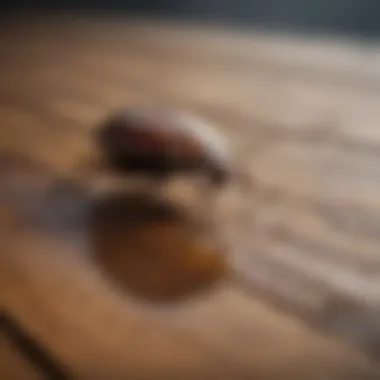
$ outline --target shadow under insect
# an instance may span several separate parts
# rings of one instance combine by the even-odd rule
[[[202,245],[190,231],[188,227],[186,217],[169,205],[152,198],[135,195],[110,197],[94,205],[91,214],[91,228],[92,244],[96,259],[106,271],[120,286],[124,286],[133,293],[142,297],[153,300],[171,300],[186,297],[208,288],[226,273],[226,264],[224,258],[216,252]]]
[[[108,273],[109,279],[136,296],[154,300],[171,300],[189,296],[207,288],[224,275],[226,267],[224,257],[202,244],[189,227],[189,217],[173,205],[157,198],[134,193],[122,194],[114,193],[94,199],[89,190],[72,180],[59,177],[52,172],[43,168],[8,158],[5,169],[0,171],[0,199],[21,222],[24,229],[38,232],[39,238],[54,239],[57,244],[71,244],[73,251],[88,258],[91,263],[94,259],[102,271]],[[91,244],[82,244],[89,239]]]

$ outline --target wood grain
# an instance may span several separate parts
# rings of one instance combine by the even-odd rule
[[[1,24],[0,52],[3,77],[0,87],[0,133],[1,205],[0,302],[79,379],[155,378],[192,379],[281,379],[375,379],[378,375],[380,286],[378,268],[380,263],[379,174],[380,145],[377,124],[380,120],[376,104],[379,90],[378,46],[352,41],[305,40],[299,37],[267,35],[253,31],[229,31],[216,28],[92,15],[16,15]],[[94,204],[78,180],[78,164],[92,155],[91,131],[108,112],[123,105],[166,105],[190,109],[218,123],[229,139],[239,161],[250,169],[259,182],[256,193],[244,193],[233,187],[223,196],[219,219],[220,234],[228,240],[231,249],[225,258],[193,239],[184,222],[169,205],[141,203],[138,199],[110,198]]]

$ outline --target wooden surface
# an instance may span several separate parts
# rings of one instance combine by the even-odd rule
[[[253,32],[225,31],[106,17],[26,15],[9,18],[1,23],[0,148],[5,152],[1,157],[1,204],[0,303],[33,337],[50,350],[78,379],[253,379],[378,379],[380,288],[380,139],[378,97],[380,93],[379,47],[347,41],[313,41],[287,36],[269,36]],[[98,203],[90,202],[85,190],[59,180],[62,175],[76,177],[76,164],[92,153],[89,132],[106,113],[122,105],[167,105],[188,108],[218,123],[229,138],[240,161],[254,172],[259,184],[256,193],[242,193],[233,187],[224,196],[219,221],[221,234],[228,239],[231,249],[226,258],[193,241],[176,212],[162,204],[147,204],[135,198],[110,198]],[[11,359],[0,363],[12,367]]]

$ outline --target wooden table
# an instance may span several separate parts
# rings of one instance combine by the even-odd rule
[[[271,35],[256,31],[240,31],[201,26],[93,15],[23,15],[2,19],[0,45],[2,78],[0,86],[1,203],[0,304],[36,341],[43,345],[77,379],[94,379],[373,379],[378,378],[380,287],[380,139],[378,97],[380,93],[379,46],[352,41]],[[112,109],[126,105],[158,105],[187,108],[216,122],[229,138],[239,160],[250,168],[258,180],[257,192],[245,194],[232,187],[224,196],[219,228],[232,247],[226,259],[193,241],[184,230],[176,212],[158,204],[143,205],[138,198],[111,198],[97,205],[89,201],[86,193],[70,184],[62,188],[56,185],[60,177],[74,175],[78,162],[91,154],[91,129]],[[13,359],[1,362],[2,371],[8,375],[16,366]],[[141,218],[143,208],[148,206],[150,218]],[[33,378],[17,373],[18,378]]]

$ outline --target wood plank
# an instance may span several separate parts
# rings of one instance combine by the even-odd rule
[[[41,184],[50,181],[46,175],[30,177],[20,176],[18,182],[7,182],[15,189],[19,188],[21,199],[13,190],[2,209],[1,289],[7,289],[1,295],[2,304],[14,313],[26,328],[57,355],[67,367],[82,379],[94,375],[112,378],[137,374],[145,378],[156,378],[158,373],[168,377],[184,376],[206,378],[217,375],[227,379],[255,375],[263,379],[275,378],[287,370],[295,378],[332,376],[337,379],[353,375],[369,376],[373,370],[365,357],[344,344],[314,332],[296,320],[275,313],[275,309],[241,293],[236,287],[224,282],[203,294],[177,304],[151,304],[141,301],[129,291],[109,281],[92,256],[89,240],[80,218],[81,209],[87,205],[69,188],[52,200],[43,196]],[[181,260],[173,261],[180,254],[175,244],[185,247],[182,233],[173,231],[167,235],[154,235],[148,230],[139,238],[137,231],[127,234],[118,216],[119,233],[112,228],[113,247],[122,246],[125,269],[134,263],[126,258],[126,250],[137,249],[137,244],[146,246],[145,251],[153,259],[160,251],[158,241],[168,245],[169,265],[174,269],[165,276],[176,285],[178,280],[173,275],[182,267],[181,277],[193,274],[199,282],[199,264],[195,264],[197,255],[190,245],[190,263],[185,255]],[[150,268],[151,276],[145,275],[145,281],[152,277],[162,263]],[[76,206],[67,212],[71,197]],[[189,263],[183,268],[183,260]],[[107,255],[114,255],[109,249]],[[136,251],[141,258],[142,251]],[[17,203],[21,209],[17,212]]]
[[[134,51],[133,45],[123,45],[123,40],[118,39],[112,44],[99,50],[95,42],[86,46],[79,42],[70,46],[70,54],[63,55],[55,39],[50,37],[51,42],[41,46],[57,52],[46,57],[46,67],[40,63],[44,61],[39,55],[35,67],[38,86],[34,89],[40,93],[53,86],[55,93],[67,92],[67,81],[63,80],[68,75],[73,78],[67,97],[71,100],[81,93],[80,99],[96,97],[97,108],[109,109],[125,104],[146,103],[150,101],[171,103],[196,108],[214,108],[218,114],[225,108],[230,108],[236,119],[245,118],[245,123],[268,129],[275,127],[274,132],[287,128],[291,131],[299,132],[318,131],[322,133],[327,130],[354,145],[377,143],[376,124],[377,116],[376,98],[363,91],[358,94],[359,86],[354,86],[351,91],[333,85],[332,81],[313,83],[293,80],[289,75],[278,77],[272,74],[266,77],[253,66],[247,73],[229,67],[227,76],[220,80],[226,68],[221,65],[209,68],[196,51],[192,52],[193,61],[177,62],[173,56],[165,53],[165,42],[154,45],[155,50]],[[70,118],[67,113],[63,115],[52,99],[50,109],[61,113],[62,117]],[[94,76],[103,82],[101,86],[92,85]],[[150,41],[152,36],[141,31],[145,39]],[[96,110],[93,117],[87,115],[85,120],[94,121]],[[40,43],[41,36],[37,35],[33,43]],[[22,46],[15,51],[29,53]],[[42,102],[46,108],[50,101],[42,98]],[[174,44],[173,51],[178,53],[179,44]],[[43,89],[39,87],[41,82],[45,84]],[[34,50],[40,51],[37,44]],[[84,52],[88,58],[83,60]],[[362,57],[360,49],[357,54]],[[20,90],[26,92],[25,86]],[[316,49],[312,44],[312,52]],[[361,63],[367,68],[368,64]],[[359,133],[362,129],[367,132]],[[134,35],[135,41],[139,38]],[[281,71],[281,65],[277,71]]]
[[[46,28],[52,29],[53,40],[59,38],[74,38],[78,41],[90,46],[98,41],[108,46],[121,46],[129,42],[136,45],[138,49],[153,52],[157,47],[164,50],[169,59],[178,58],[192,59],[196,56],[203,57],[206,62],[217,62],[216,67],[228,63],[229,70],[234,66],[242,70],[242,62],[249,71],[254,70],[264,73],[287,69],[283,74],[288,77],[292,75],[297,76],[306,71],[306,77],[311,78],[315,72],[315,79],[319,80],[324,77],[333,82],[338,79],[339,83],[351,82],[354,75],[354,83],[359,86],[365,82],[370,89],[379,75],[377,60],[377,47],[376,42],[347,39],[335,36],[320,36],[304,38],[297,35],[269,33],[253,29],[241,30],[207,25],[197,24],[197,29],[191,24],[183,25],[165,20],[149,19],[149,20],[118,17],[87,17],[78,13],[65,18],[52,15],[42,18]],[[39,15],[27,14],[27,22],[36,26],[35,33],[38,39],[50,39],[44,32]],[[18,29],[28,28],[19,24]],[[156,41],[152,47],[152,40]],[[321,77],[318,73],[325,73]]]
[[[80,378],[157,378],[157,374],[167,378],[249,378],[278,379],[289,373],[293,379],[371,379],[379,375],[362,350],[378,355],[380,338],[377,317],[379,310],[377,267],[379,263],[379,200],[379,148],[376,104],[378,69],[370,59],[377,55],[375,46],[361,46],[354,42],[328,42],[266,35],[258,32],[242,33],[129,20],[74,16],[29,16],[29,22],[19,17],[2,25],[9,37],[0,42],[0,50],[6,57],[0,64],[6,75],[0,86],[0,148],[29,158],[30,164],[15,164],[1,156],[1,207],[0,302],[14,313],[31,334],[44,343]],[[186,107],[215,121],[230,141],[240,161],[259,179],[256,193],[243,193],[234,187],[224,194],[219,221],[220,232],[230,243],[229,261],[197,246],[179,226],[155,224],[135,229],[125,226],[119,212],[103,218],[114,220],[106,229],[95,232],[86,223],[87,197],[69,186],[58,192],[45,192],[60,174],[77,176],[75,166],[91,152],[90,132],[104,115],[120,105],[153,105]],[[187,300],[165,304],[147,302],[147,296],[162,298],[187,293]],[[339,334],[352,339],[354,346],[340,339]],[[36,162],[48,166],[50,171],[35,167]],[[336,332],[328,337],[320,327]],[[275,300],[283,309],[271,305]]]

